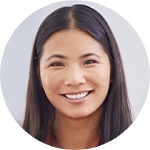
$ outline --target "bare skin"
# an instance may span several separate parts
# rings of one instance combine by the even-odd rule
[[[98,109],[95,113],[83,119],[73,119],[63,116],[58,112],[57,111],[56,125],[56,130],[58,138],[58,142],[57,147],[68,149],[79,149],[84,148],[82,149],[94,147],[93,146],[96,140],[100,138],[99,136],[100,132],[98,126],[98,121],[100,117],[100,109]]]
[[[100,118],[101,106],[104,101],[108,91],[110,82],[110,64],[109,59],[106,53],[100,43],[84,31],[77,29],[70,29],[56,32],[46,41],[43,47],[43,51],[40,62],[40,75],[43,88],[48,98],[51,103],[55,108],[56,116],[55,130],[58,138],[58,142],[56,146],[61,148],[80,149],[89,148],[93,147],[94,143],[100,136],[98,125]]]

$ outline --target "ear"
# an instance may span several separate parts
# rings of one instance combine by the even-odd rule
[[[111,66],[110,75],[110,83],[113,83],[114,72],[112,67]]]
[[[110,78],[110,83],[113,83],[113,75],[114,77],[113,71],[111,71]]]
[[[43,88],[43,87],[40,74],[40,68],[38,67],[36,71],[40,84],[42,88]]]

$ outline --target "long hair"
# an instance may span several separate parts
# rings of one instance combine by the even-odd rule
[[[54,128],[55,116],[55,109],[48,99],[41,85],[41,82],[38,74],[39,70],[39,63],[42,53],[42,47],[45,42],[51,35],[57,31],[65,29],[76,28],[83,30],[88,33],[96,39],[103,47],[109,58],[111,67],[111,81],[108,93],[103,103],[102,111],[99,120],[100,135],[101,139],[99,145],[101,145],[112,140],[118,136],[129,127],[132,122],[132,117],[129,103],[124,71],[121,57],[117,43],[109,26],[101,14],[96,11],[88,6],[84,5],[76,5],[69,7],[63,7],[56,10],[54,12],[47,16],[40,26],[36,35],[31,58],[30,70],[28,84],[26,103],[26,109],[24,122],[23,127],[28,133],[40,141],[45,142],[48,130],[49,130],[51,138],[51,142],[54,143],[57,141]]]

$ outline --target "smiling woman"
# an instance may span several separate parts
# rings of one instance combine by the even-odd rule
[[[63,30],[57,32],[50,36],[50,38],[44,43],[43,48],[43,53],[40,60],[40,78],[45,92],[52,105],[56,108],[56,112],[58,111],[67,116],[73,118],[78,118],[87,116],[91,114],[95,115],[95,111],[100,108],[100,106],[103,102],[108,92],[110,80],[110,66],[109,59],[107,55],[98,41],[85,32],[81,30],[77,29],[69,29]],[[73,105],[77,103],[79,105]],[[95,74],[92,73],[95,72]]]
[[[48,15],[41,25],[36,35],[32,53],[28,86],[26,112],[23,127],[27,132],[37,139],[45,143],[56,147],[74,149],[84,149],[98,146],[108,142],[117,137],[131,125],[132,121],[123,67],[121,58],[117,44],[109,26],[103,17],[95,10],[85,5],[74,5],[70,7],[63,7]]]

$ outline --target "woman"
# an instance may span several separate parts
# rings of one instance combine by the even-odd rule
[[[128,97],[123,67],[121,58],[117,44],[109,26],[103,17],[93,9],[84,5],[75,5],[71,7],[64,7],[57,10],[50,14],[43,22],[39,28],[35,40],[31,60],[30,72],[28,86],[26,110],[23,128],[30,134],[37,139],[49,145],[61,148],[80,149],[95,147],[101,145],[110,141],[117,137],[131,125],[132,120]]]

